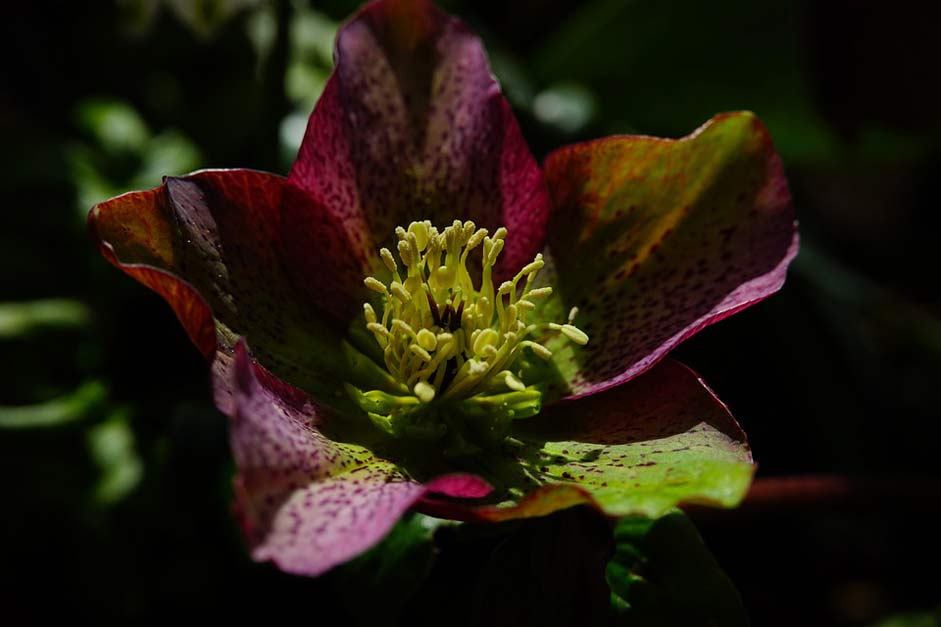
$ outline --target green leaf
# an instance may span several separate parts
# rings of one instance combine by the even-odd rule
[[[590,508],[576,507],[540,518],[493,524],[464,524],[443,529],[435,535],[441,553],[431,575],[408,609],[409,622],[416,624],[446,624],[450,627],[495,627],[529,625],[569,627],[573,625],[608,625],[610,616],[608,587],[604,579],[604,569],[613,547],[609,522]]]
[[[901,614],[884,619],[873,625],[873,627],[937,627],[941,626],[941,606],[933,611],[921,612],[916,612]]]
[[[130,427],[127,412],[118,412],[105,422],[94,427],[87,432],[87,439],[90,453],[98,466],[101,474],[94,491],[95,498],[99,503],[106,504],[117,502],[129,494],[138,485],[143,474],[143,463],[136,451],[134,435]]]
[[[65,299],[49,299],[28,302],[6,303],[0,303],[0,339],[10,338],[27,335],[38,330],[53,328],[79,328],[87,326],[91,318],[91,312],[85,304],[77,301]]]
[[[54,427],[86,418],[105,401],[106,387],[101,381],[92,380],[84,383],[72,392],[49,401],[27,406],[0,407],[0,429],[21,429]]]
[[[744,607],[736,590],[704,544],[694,526],[682,512],[676,511],[656,520],[639,517],[628,517],[620,520],[615,529],[616,552],[608,564],[606,574],[612,593],[612,604],[621,624],[635,626],[685,627],[691,625],[709,625],[732,627],[749,624]]]
[[[96,144],[110,152],[137,152],[143,149],[151,134],[146,124],[138,112],[130,105],[122,101],[106,98],[96,98],[83,101],[77,108],[77,120],[80,126],[94,137]]]
[[[416,513],[401,519],[382,542],[362,555],[341,567],[337,572],[339,592],[346,599],[344,604],[359,622],[366,623],[391,624],[410,598],[421,586],[431,571],[435,560],[436,552],[432,538],[435,530],[446,522]]]

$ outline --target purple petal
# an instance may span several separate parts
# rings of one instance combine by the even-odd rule
[[[330,235],[337,244],[328,243],[328,253],[313,252],[298,264],[323,264],[337,246],[359,263],[359,281],[381,245],[390,245],[395,226],[426,218],[443,227],[455,219],[470,219],[491,230],[504,224],[510,232],[503,258],[506,269],[528,262],[541,248],[549,202],[542,176],[490,71],[481,43],[464,25],[424,0],[380,0],[367,5],[342,28],[336,42],[336,68],[310,120],[302,147],[289,177],[292,185],[305,192],[316,209],[311,220],[321,224],[333,220],[343,231]],[[300,251],[310,235],[300,229],[296,249]]]
[[[328,393],[336,388],[336,376],[342,367],[338,333],[308,299],[300,298],[281,255],[281,209],[287,187],[285,177],[247,170],[206,170],[185,177],[171,178],[154,190],[126,194],[97,205],[89,215],[89,226],[107,260],[160,294],[173,307],[193,341],[208,358],[217,348],[230,352],[235,336],[248,336],[257,357],[272,371],[309,391]]]
[[[634,136],[613,137],[561,149],[549,157],[544,168],[554,202],[547,255],[553,262],[556,303],[546,313],[564,316],[570,306],[580,307],[576,323],[592,338],[586,347],[557,346],[556,362],[574,397],[590,394],[618,385],[649,369],[677,344],[707,326],[761,300],[778,290],[784,282],[786,270],[797,251],[797,238],[790,198],[779,158],[763,125],[750,113],[721,114],[688,137],[676,141]]]
[[[285,572],[316,576],[377,544],[413,503],[431,491],[454,497],[479,498],[491,489],[482,479],[467,475],[442,476],[423,485],[407,478],[394,463],[377,457],[363,447],[330,441],[317,427],[330,418],[326,410],[252,362],[242,341],[237,344],[234,356],[220,354],[212,370],[218,407],[231,417],[230,441],[239,472],[235,480],[237,508],[254,560],[272,560]]]

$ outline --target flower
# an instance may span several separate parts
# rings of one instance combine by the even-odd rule
[[[231,446],[237,466],[236,505],[254,559],[275,561],[284,571],[315,576],[373,546],[408,508],[463,520],[505,520],[587,503],[610,515],[659,515],[682,502],[734,507],[744,495],[755,469],[744,435],[725,407],[692,371],[664,357],[679,341],[779,290],[798,243],[780,160],[763,125],[750,113],[720,114],[680,141],[620,135],[561,148],[537,166],[493,77],[480,42],[462,23],[423,0],[377,0],[354,14],[337,35],[335,68],[314,111],[289,177],[248,170],[208,170],[166,179],[159,188],[120,196],[93,207],[88,224],[107,260],[166,298],[197,348],[210,360],[216,406],[229,417]]]

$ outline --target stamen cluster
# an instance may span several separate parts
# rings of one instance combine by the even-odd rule
[[[420,405],[453,403],[502,389],[511,396],[503,400],[522,400],[511,395],[522,394],[536,403],[526,403],[538,412],[539,392],[530,389],[511,368],[525,347],[546,361],[553,355],[544,345],[530,339],[538,329],[549,328],[560,332],[577,344],[587,344],[588,336],[570,323],[574,309],[567,324],[541,324],[528,322],[539,301],[551,295],[551,287],[533,287],[535,278],[545,263],[541,254],[495,289],[492,277],[495,264],[504,247],[507,230],[502,226],[492,234],[470,222],[456,221],[441,232],[427,220],[396,228],[398,261],[388,248],[380,249],[380,257],[388,272],[387,281],[371,276],[364,280],[366,287],[382,296],[381,316],[370,303],[363,304],[367,327],[381,348],[386,369]],[[482,246],[480,282],[476,287],[468,268],[468,255]]]

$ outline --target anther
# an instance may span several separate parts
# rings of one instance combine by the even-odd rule
[[[526,389],[526,385],[511,372],[507,370],[505,370],[499,373],[503,375],[505,385],[509,388],[516,391],[522,391]]]
[[[428,329],[422,328],[417,333],[417,344],[427,351],[431,351],[436,348],[438,341],[434,333]]]
[[[395,297],[404,303],[411,301],[411,296],[409,292],[405,290],[401,283],[393,281],[389,287],[389,289]]]
[[[371,304],[365,302],[363,306],[364,312],[364,316],[368,324],[369,323],[377,323],[377,317],[374,309]]]
[[[390,333],[387,328],[378,323],[372,322],[367,324],[367,329],[372,332],[387,338],[390,337]]]
[[[499,340],[499,336],[498,332],[491,328],[487,328],[480,331],[474,340],[473,345],[473,351],[477,356],[482,356],[487,346],[494,346]]]
[[[429,235],[429,228],[430,224],[426,222],[411,222],[408,228],[408,233],[411,234],[415,237],[418,250],[421,251],[425,249],[428,243]]]
[[[544,267],[545,263],[542,257],[542,253],[539,253],[534,260],[522,268],[517,274],[517,276],[521,277],[526,275],[537,271]]]
[[[424,381],[419,381],[414,386],[413,390],[416,397],[424,403],[429,403],[435,398],[435,388],[430,384]]]
[[[416,334],[410,325],[404,321],[400,319],[394,318],[391,323],[391,326],[396,330],[410,337],[415,337]]]
[[[570,324],[566,324],[560,325],[556,323],[549,323],[549,329],[556,330],[563,332],[561,333],[577,344],[582,345],[586,345],[589,339],[588,335],[576,327]]]
[[[366,277],[364,280],[364,285],[369,289],[375,292],[382,294],[388,294],[388,291],[385,285],[378,280],[373,277]]]
[[[431,362],[432,358],[428,351],[423,348],[417,344],[410,344],[409,349],[412,353],[420,357],[426,362]]]
[[[543,287],[539,288],[533,289],[526,293],[528,298],[545,298],[551,295],[553,291],[551,287]]]
[[[382,248],[380,251],[380,255],[382,260],[390,272],[395,272],[397,268],[397,265],[391,252],[388,248]]]
[[[523,341],[520,346],[526,346],[530,348],[533,352],[535,354],[542,359],[547,361],[551,359],[552,355],[551,351],[542,345],[532,341]]]

